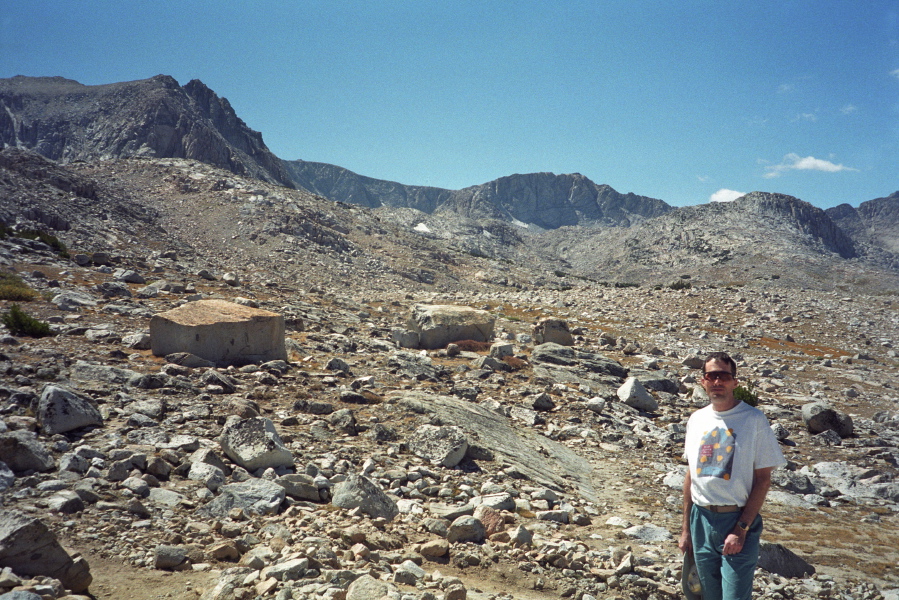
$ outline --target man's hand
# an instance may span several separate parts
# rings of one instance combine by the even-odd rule
[[[727,536],[724,543],[722,553],[725,555],[732,555],[737,554],[742,551],[745,539],[745,533],[741,531],[741,533],[732,533]]]
[[[683,531],[678,543],[678,546],[682,553],[692,552],[692,543],[691,536],[688,530]]]

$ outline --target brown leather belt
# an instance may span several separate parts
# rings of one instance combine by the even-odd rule
[[[709,505],[707,506],[702,506],[702,507],[712,512],[719,513],[728,513],[742,511],[742,507],[735,505]]]

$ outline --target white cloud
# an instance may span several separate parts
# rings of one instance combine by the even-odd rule
[[[744,195],[746,193],[722,188],[710,196],[710,202],[731,202]]]
[[[819,171],[831,173],[843,171],[859,171],[857,169],[810,156],[801,158],[798,154],[792,153],[785,155],[780,164],[768,166],[766,168],[765,178],[772,178],[777,177],[790,170],[802,170]]]
[[[840,109],[840,112],[845,115],[849,115],[855,113],[858,109],[858,107],[852,104],[847,104]]]
[[[813,113],[801,113],[794,118],[794,122],[797,121],[802,121],[813,122],[817,121],[817,116]]]
[[[898,79],[899,79],[899,69],[898,69],[891,71],[890,74]]]
[[[786,93],[790,93],[794,91],[796,87],[792,84],[782,84],[777,88],[777,92],[782,94]]]

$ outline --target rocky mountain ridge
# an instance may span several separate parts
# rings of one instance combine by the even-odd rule
[[[260,133],[252,130],[238,117],[227,100],[218,96],[197,79],[181,87],[171,76],[159,75],[145,80],[90,86],[59,77],[16,77],[0,80],[0,145],[31,149],[51,159],[64,162],[105,159],[129,156],[173,157],[196,159],[234,172],[287,186],[293,186],[280,160],[267,149]]]
[[[20,76],[0,81],[0,143],[6,146],[29,148],[55,160],[64,161],[133,156],[192,158],[246,175],[292,187],[298,186],[333,200],[370,207],[406,208],[453,218],[504,222],[538,231],[570,226],[602,226],[629,227],[677,210],[659,200],[632,194],[620,194],[607,185],[598,185],[579,174],[557,175],[546,173],[507,176],[494,181],[458,190],[413,186],[361,176],[337,166],[303,161],[281,161],[267,149],[260,134],[250,129],[237,117],[229,103],[196,79],[181,87],[172,77],[161,75],[146,80],[89,87],[60,77],[33,78]],[[837,254],[847,259],[859,251],[850,247],[860,243],[864,254],[876,254],[880,263],[890,264],[896,251],[895,217],[897,200],[896,196],[865,202],[855,212],[840,206],[824,215],[790,202],[792,222],[813,236],[838,245]],[[845,232],[841,236],[827,215],[844,215]],[[766,202],[783,203],[785,197],[774,194]],[[784,214],[781,206],[770,214]]]

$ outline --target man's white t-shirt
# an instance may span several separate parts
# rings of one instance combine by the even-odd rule
[[[695,412],[688,420],[685,447],[685,455],[688,461],[692,481],[691,494],[693,502],[701,506],[714,505],[745,505],[752,487],[754,469],[783,466],[786,462],[766,417],[762,411],[741,401],[737,406],[727,411],[716,412],[711,404]]]

